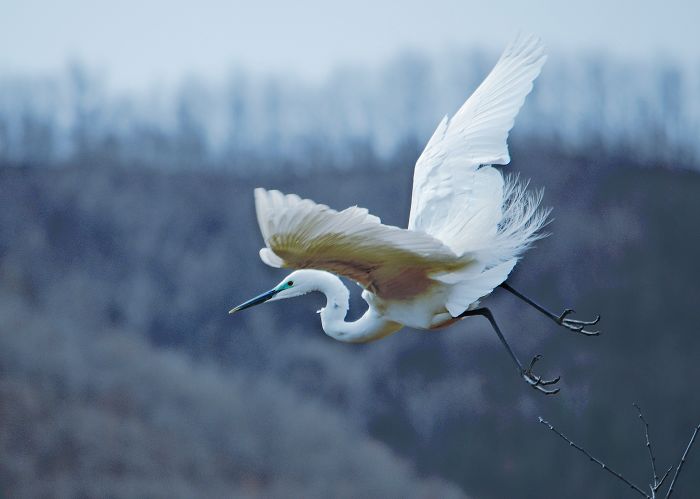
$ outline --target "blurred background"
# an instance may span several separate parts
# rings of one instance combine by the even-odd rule
[[[646,490],[651,471],[633,401],[645,410],[660,469],[677,462],[700,416],[700,317],[696,279],[700,276],[700,45],[696,28],[700,4],[690,1],[645,2],[592,0],[578,7],[553,1],[354,3],[340,6],[317,0],[294,2],[98,2],[71,0],[62,2],[6,1],[0,4],[0,497],[325,497],[620,498],[634,495],[536,422],[540,415]],[[511,133],[512,172],[545,189],[544,205],[554,207],[551,235],[528,252],[509,282],[553,310],[574,307],[582,319],[601,313],[602,336],[588,339],[565,331],[499,289],[486,301],[522,359],[542,352],[541,374],[562,375],[562,393],[548,398],[525,386],[486,321],[475,317],[437,334],[406,330],[372,345],[343,345],[323,335],[316,313],[323,298],[314,296],[267,305],[230,318],[228,309],[279,281],[285,273],[265,266],[256,255],[262,242],[254,215],[252,191],[257,185],[292,192],[338,208],[359,204],[391,224],[406,225],[414,162],[442,115],[453,113],[493,66],[500,52],[519,30],[540,34],[551,56]],[[693,449],[676,489],[678,497],[694,497],[700,487],[700,448]],[[357,291],[350,310],[353,318],[365,309]]]

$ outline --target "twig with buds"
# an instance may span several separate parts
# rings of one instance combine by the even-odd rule
[[[662,486],[674,466],[669,467],[662,477],[659,479],[656,466],[656,461],[651,444],[649,436],[649,426],[643,415],[639,406],[635,402],[634,407],[638,410],[638,415],[644,426],[646,445],[650,457],[653,479],[649,485],[651,495],[627,479],[620,473],[612,469],[599,459],[591,455],[587,450],[575,443],[552,425],[541,417],[538,418],[540,423],[544,425],[565,441],[572,447],[579,451],[606,471],[624,483],[640,495],[648,499],[656,499],[658,491]],[[673,492],[676,481],[686,460],[688,454],[700,429],[700,424],[695,429],[677,466],[672,480],[665,496],[666,499],[670,498]]]

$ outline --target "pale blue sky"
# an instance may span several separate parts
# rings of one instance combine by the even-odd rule
[[[263,72],[291,70],[303,79],[319,79],[339,63],[377,64],[406,47],[434,53],[447,47],[480,44],[499,51],[518,30],[540,34],[553,53],[579,49],[604,51],[637,59],[671,57],[685,63],[700,63],[700,37],[696,26],[700,15],[700,0],[635,1],[627,0],[589,0],[577,3],[560,0],[499,0],[479,1],[449,0],[382,2],[369,0],[335,3],[325,0],[266,1],[248,2],[208,0],[186,2],[169,0],[103,2],[92,0],[39,1],[35,0],[0,0],[0,71],[45,71],[63,67],[68,59],[81,60],[107,73],[109,83],[118,88],[140,88],[155,82],[170,83],[189,71],[212,79],[224,74],[235,63]]]

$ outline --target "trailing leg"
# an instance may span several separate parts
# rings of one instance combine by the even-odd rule
[[[588,336],[595,336],[601,333],[598,331],[589,331],[584,328],[598,323],[600,319],[600,314],[593,321],[583,321],[566,318],[575,311],[567,308],[559,315],[554,314],[513,288],[504,281],[500,286],[542,313],[558,324],[574,332]]]
[[[541,355],[535,356],[531,361],[528,367],[524,368],[522,364],[506,340],[496,322],[489,308],[478,308],[480,309],[470,310],[463,313],[458,317],[460,318],[479,315],[483,316],[488,320],[516,366],[520,374],[530,386],[545,394],[555,394],[559,392],[559,388],[547,389],[546,386],[555,384],[560,380],[560,376],[550,380],[545,380],[536,375],[532,371],[535,363],[541,359]]]

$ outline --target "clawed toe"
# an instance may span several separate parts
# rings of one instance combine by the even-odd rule
[[[539,361],[542,357],[541,355],[537,355],[532,360],[527,369],[522,372],[522,376],[528,384],[539,391],[548,395],[559,393],[559,388],[549,389],[544,387],[549,385],[553,385],[561,381],[559,376],[553,379],[546,380],[541,377],[534,374],[532,370],[537,361]]]
[[[588,321],[568,319],[567,316],[576,312],[572,309],[565,309],[557,319],[556,322],[560,325],[574,332],[588,336],[596,336],[601,333],[598,331],[590,331],[585,329],[585,327],[597,324],[600,320],[600,314],[594,320]]]
[[[567,316],[573,313],[575,313],[575,310],[568,308],[561,313],[558,319],[558,323],[562,323]]]

